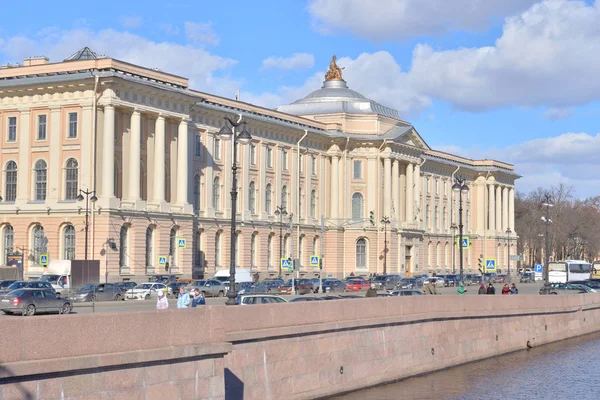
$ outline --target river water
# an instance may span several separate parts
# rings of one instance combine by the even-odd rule
[[[544,399],[561,400],[600,399],[600,333],[568,340],[460,366],[418,377],[411,378],[398,382],[340,396],[334,399],[355,400],[416,399],[490,399]]]

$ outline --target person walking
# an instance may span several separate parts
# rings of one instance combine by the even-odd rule
[[[191,303],[191,307],[194,308],[198,306],[199,305],[205,305],[205,299],[204,297],[198,288],[195,288],[194,291],[194,295]]]
[[[511,295],[514,294],[518,294],[518,290],[515,283],[512,283],[512,285],[510,289],[510,293]]]
[[[168,309],[169,303],[168,305],[168,300],[164,292],[164,290],[160,289],[157,292],[158,297],[157,298],[157,307],[156,305],[157,310],[161,310]]]
[[[367,291],[365,297],[377,297],[377,291],[374,284],[372,284],[370,288]]]
[[[484,283],[482,281],[481,283],[478,292],[479,295],[485,295],[487,293],[487,289]]]
[[[190,297],[188,293],[186,291],[184,286],[183,285],[179,287],[179,294],[177,300],[177,309],[186,308],[190,305]]]
[[[464,287],[462,282],[459,282],[457,289],[457,293],[460,295],[462,295],[466,293],[467,291]]]
[[[488,295],[495,295],[495,289],[492,283],[493,282],[489,282],[486,293]]]

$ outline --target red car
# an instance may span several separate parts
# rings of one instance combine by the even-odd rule
[[[361,276],[349,276],[344,279],[344,280],[346,283],[351,280],[355,281],[359,281],[361,284],[361,288],[366,289],[368,289],[370,286],[370,282],[363,277]]]
[[[363,287],[364,281],[356,279],[351,279],[346,282],[346,286],[345,290],[349,292],[351,292],[360,291]],[[368,281],[367,283],[367,288],[368,286]]]

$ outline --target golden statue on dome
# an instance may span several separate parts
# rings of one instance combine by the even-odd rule
[[[342,71],[345,67],[339,67],[336,63],[336,57],[334,54],[329,65],[329,69],[325,75],[325,79],[326,81],[337,80],[343,80],[342,75]]]

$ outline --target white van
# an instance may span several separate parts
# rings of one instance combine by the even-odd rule
[[[46,270],[43,274],[38,280],[50,283],[55,290],[57,294],[60,294],[61,292],[70,288],[71,280],[71,260],[51,260]]]
[[[235,280],[237,283],[244,282],[253,282],[251,270],[240,268],[236,268],[235,276]],[[213,278],[222,282],[228,283],[230,275],[229,269],[223,269],[216,272]]]

